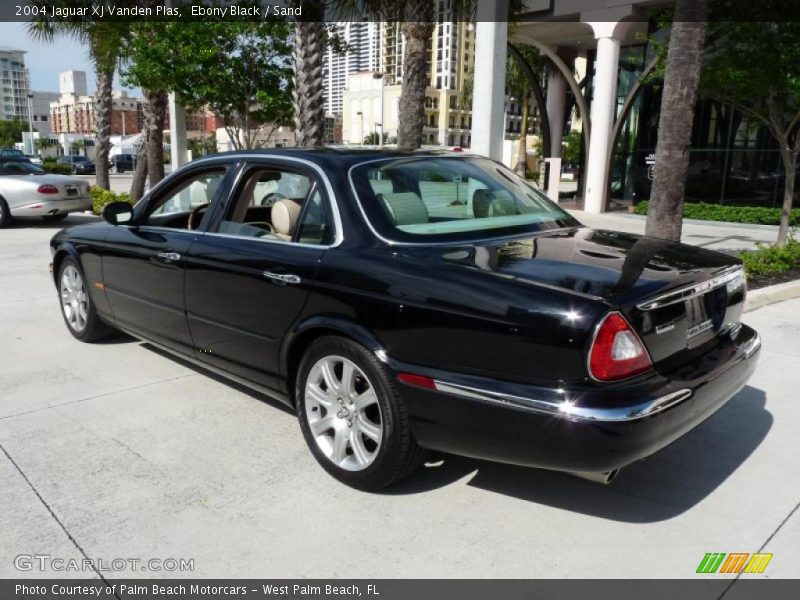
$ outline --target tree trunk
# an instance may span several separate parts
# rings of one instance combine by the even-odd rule
[[[405,10],[405,21],[402,26],[402,32],[405,38],[405,50],[403,62],[402,87],[399,103],[398,149],[407,151],[418,149],[422,144],[422,137],[425,120],[425,108],[426,90],[430,82],[430,69],[431,39],[434,29],[434,3],[429,0],[408,0]]]
[[[145,140],[138,153],[130,191],[130,195],[134,201],[138,201],[144,194],[148,168],[147,151],[147,144]]]
[[[309,15],[313,20],[296,22],[294,30],[294,78],[293,99],[295,132],[297,145],[302,147],[319,146],[324,145],[324,97],[323,62],[325,49],[324,2],[320,0],[306,0],[303,4],[303,16]]]
[[[98,186],[106,190],[110,189],[109,170],[109,156],[111,127],[112,91],[114,68],[107,69],[96,68],[97,98],[95,108],[95,123],[97,143],[95,162],[96,174],[96,182]]]
[[[522,96],[521,100],[522,104],[522,111],[520,129],[520,135],[518,145],[518,157],[515,172],[522,177],[526,179],[527,171],[527,133],[529,117],[529,102],[527,96]]]
[[[685,186],[689,162],[689,150],[705,39],[707,6],[708,0],[677,0],[668,51],[658,130],[655,170],[646,225],[646,235],[680,242]]]
[[[790,217],[793,204],[796,179],[796,167],[798,152],[798,148],[790,148],[787,141],[779,140],[781,147],[781,158],[785,173],[784,190],[784,195],[781,213],[778,235],[776,245],[781,246],[785,245],[789,236]]]
[[[164,177],[164,165],[163,132],[165,123],[168,100],[167,92],[161,91],[143,90],[147,103],[145,119],[147,132],[146,138],[147,152],[147,168],[149,184],[151,188]]]

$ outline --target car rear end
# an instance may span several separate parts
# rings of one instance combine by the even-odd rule
[[[49,216],[92,210],[92,201],[89,195],[89,183],[75,178],[52,176],[54,177],[25,177],[16,191],[17,201],[11,208],[12,215],[20,217],[39,216]]]
[[[444,451],[516,464],[575,472],[600,481],[609,481],[618,469],[660,450],[687,433],[716,412],[745,386],[756,367],[761,343],[757,332],[740,321],[746,295],[742,266],[719,254],[722,265],[715,268],[685,268],[672,286],[664,286],[656,293],[609,298],[585,339],[585,380],[544,386],[400,365],[399,378],[420,445]]]

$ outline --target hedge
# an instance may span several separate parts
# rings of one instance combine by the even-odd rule
[[[783,272],[796,268],[800,265],[800,242],[790,239],[784,246],[760,245],[756,251],[744,251],[738,255],[743,261],[747,275],[765,275]]]
[[[131,204],[135,203],[129,194],[124,192],[120,193],[116,193],[112,191],[104,189],[96,185],[92,185],[89,190],[89,194],[93,202],[93,213],[97,215],[101,213],[103,207],[114,202],[127,202]]]
[[[704,220],[756,224],[779,225],[780,221],[781,209],[776,208],[741,206],[732,206],[704,203],[685,203],[684,208],[684,218]],[[635,214],[646,215],[650,202],[644,201],[635,205],[634,210]],[[795,226],[800,225],[800,209],[793,209],[790,214],[790,225]]]
[[[50,161],[46,160],[42,163],[41,167],[49,173],[65,175],[71,175],[72,173],[71,166],[63,163],[59,163],[55,161]]]

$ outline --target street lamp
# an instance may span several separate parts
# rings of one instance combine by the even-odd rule
[[[364,131],[363,126],[363,112],[359,111],[355,114],[360,117],[360,140],[361,140],[360,144],[363,144],[364,134],[363,136]]]
[[[381,83],[380,117],[381,119],[380,123],[379,142],[379,146],[383,146],[384,140],[384,118],[385,86],[385,73],[374,73],[372,78],[380,79]]]
[[[33,110],[33,94],[29,92],[28,96],[28,115],[29,127],[28,146],[28,150],[27,154],[34,155],[33,144],[33,118],[32,114]]]

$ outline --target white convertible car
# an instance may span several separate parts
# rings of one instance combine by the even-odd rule
[[[92,202],[89,196],[89,183],[79,178],[48,173],[40,167],[29,162],[21,161],[0,162],[0,228],[8,225],[13,217],[33,217],[38,216],[48,220],[61,220],[70,212],[84,211],[92,209]]]

